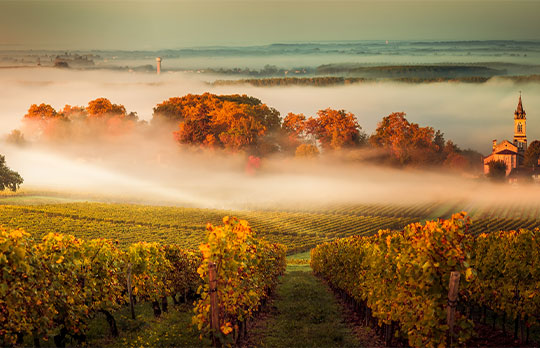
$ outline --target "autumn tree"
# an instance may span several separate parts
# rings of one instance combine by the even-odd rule
[[[348,113],[344,110],[336,110],[328,108],[317,112],[318,117],[309,119],[306,124],[306,129],[308,133],[313,135],[321,144],[324,149],[328,149],[337,150],[342,148],[359,146],[365,142],[365,134],[361,132],[361,128],[354,114]]]
[[[294,153],[295,150],[306,141],[306,118],[303,114],[299,114],[289,113],[284,119],[281,126],[282,138],[280,142],[282,150],[286,152]]]
[[[74,141],[103,139],[103,135],[115,140],[118,135],[130,134],[138,123],[138,118],[135,112],[127,113],[125,107],[119,104],[114,104],[109,100],[105,98],[99,98],[89,102],[87,107],[66,105],[61,111],[58,111],[48,104],[32,105],[23,119],[25,124],[24,129],[25,133],[33,140],[64,141]]]
[[[454,144],[451,140],[445,141],[440,131],[437,131],[435,136],[434,143],[439,150],[439,158],[438,160],[442,161],[443,166],[450,169],[463,171],[469,168],[470,166],[469,160],[464,156],[458,146]]]
[[[278,136],[281,129],[281,118],[278,111],[262,103],[259,99],[243,95],[217,95],[207,93],[200,95],[189,94],[183,97],[171,98],[155,107],[152,124],[157,125],[171,124],[176,123],[178,128],[173,134],[176,140],[182,144],[215,148],[213,147],[223,148],[233,151],[243,150],[249,148],[258,153],[272,152],[277,149]]]
[[[296,157],[305,158],[313,158],[318,156],[320,152],[319,151],[317,147],[317,146],[310,144],[302,144],[297,147],[295,154]]]
[[[62,114],[57,112],[51,105],[43,103],[39,105],[32,104],[23,119],[25,131],[25,133],[33,135],[38,138],[44,137],[50,139],[56,139],[64,137],[67,129],[67,124],[69,120],[65,118]]]
[[[407,164],[420,165],[437,164],[444,161],[444,156],[441,162],[440,154],[445,152],[440,147],[445,142],[442,133],[436,133],[432,127],[421,127],[415,123],[411,123],[405,118],[406,114],[402,112],[397,112],[384,117],[378,126],[374,134],[370,137],[369,142],[375,147],[383,148],[389,152],[394,160],[403,165]],[[450,152],[455,152],[451,145],[446,155]]]
[[[16,172],[7,167],[4,155],[0,155],[0,191],[6,190],[6,188],[11,190],[15,192],[23,182],[23,178]]]
[[[212,124],[217,136],[225,148],[235,151],[245,148],[252,145],[256,146],[260,137],[264,135],[267,130],[260,118],[256,117],[256,111],[257,106],[252,106],[245,104],[239,104],[225,101],[220,109],[215,110],[212,114]]]
[[[283,130],[288,134],[295,137],[300,138],[305,136],[306,124],[305,126],[306,116],[302,114],[289,113],[284,119],[282,126]]]
[[[443,163],[445,167],[455,170],[465,170],[469,167],[469,163],[467,159],[462,155],[456,152],[450,152],[446,157]]]
[[[208,115],[211,110],[215,109],[216,105],[221,104],[221,101],[215,95],[208,93],[200,95],[189,94],[183,97],[173,97],[157,105],[154,109],[152,123],[157,124],[167,122],[175,124],[186,119],[197,119],[204,120]]]
[[[75,121],[84,120],[88,117],[88,114],[84,107],[77,106],[65,105],[65,106],[61,112],[64,117],[71,121]]]
[[[536,140],[535,140],[528,146],[524,156],[524,162],[525,166],[532,167],[538,167],[538,162],[540,158],[540,141]]]
[[[90,101],[86,109],[90,117],[116,116],[126,116],[126,110],[123,105],[115,104],[111,103],[107,98],[97,98],[97,99]]]
[[[27,113],[24,117],[25,119],[38,120],[47,120],[62,117],[62,115],[57,113],[57,112],[50,104],[41,103],[40,105],[34,104],[31,105]]]
[[[23,133],[19,130],[15,128],[6,138],[6,142],[17,146],[22,146],[26,145],[26,140]]]

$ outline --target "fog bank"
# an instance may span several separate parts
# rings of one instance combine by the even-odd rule
[[[410,121],[440,129],[447,139],[451,139],[462,148],[473,148],[485,154],[490,153],[492,139],[511,139],[513,128],[513,116],[520,90],[523,90],[523,102],[528,118],[528,142],[540,138],[540,121],[538,116],[540,108],[540,99],[536,97],[540,91],[540,84],[516,84],[512,82],[493,80],[484,84],[445,83],[413,84],[383,82],[334,87],[273,87],[233,86],[211,87],[206,82],[214,80],[212,76],[183,73],[169,73],[158,76],[152,74],[106,71],[81,71],[41,68],[21,69],[0,69],[0,126],[4,134],[21,125],[21,120],[31,104],[45,102],[60,110],[65,104],[85,106],[90,100],[100,97],[105,97],[116,103],[125,105],[127,110],[137,112],[141,119],[150,120],[152,116],[152,108],[157,104],[171,97],[194,93],[210,92],[219,94],[230,93],[248,94],[257,97],[265,103],[278,109],[284,117],[289,111],[313,116],[317,110],[329,107],[350,111],[358,117],[360,124],[368,134],[373,132],[381,118],[395,111],[405,111]]]

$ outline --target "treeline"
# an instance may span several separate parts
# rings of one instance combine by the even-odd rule
[[[372,79],[358,78],[349,78],[333,76],[325,76],[321,77],[289,77],[271,78],[249,79],[227,80],[216,80],[211,84],[215,86],[240,85],[247,84],[258,87],[290,86],[327,86],[342,85],[373,81]]]
[[[390,78],[447,78],[470,77],[491,77],[505,74],[506,70],[499,70],[483,66],[473,65],[447,65],[443,64],[437,65],[408,65],[386,66],[369,66],[354,64],[329,64],[316,67],[316,74],[347,74],[365,77]]]
[[[427,83],[450,82],[477,83],[484,83],[490,80],[490,77],[473,76],[452,78],[442,77],[431,78],[411,77],[389,78],[375,78],[353,77],[323,76],[318,77],[297,77],[263,78],[247,79],[225,80],[217,80],[211,83],[212,86],[245,85],[251,85],[257,87],[295,86],[314,86],[319,87],[355,84],[369,82],[379,82],[383,81],[388,82],[410,83],[414,84]],[[519,80],[519,82],[526,81],[534,81],[534,78]]]
[[[492,314],[493,328],[498,324],[505,331],[508,325],[514,329],[514,341],[529,342],[529,328],[538,322],[537,314],[540,309],[540,293],[537,285],[540,280],[539,243],[539,230],[524,230],[483,234],[475,237],[469,233],[470,221],[463,212],[447,220],[438,220],[412,224],[399,231],[381,230],[377,235],[366,237],[357,236],[341,239],[320,245],[311,251],[311,264],[315,273],[329,281],[332,287],[351,299],[366,321],[374,320],[376,325],[384,328],[387,346],[392,346],[393,337],[402,337],[411,347],[431,347],[465,345],[474,334],[474,319],[486,322],[487,309]],[[461,275],[456,298],[449,298],[451,272],[457,272]],[[452,338],[448,325],[448,307],[456,311]]]
[[[206,93],[199,95],[193,94],[171,98],[155,106],[151,122],[140,121],[134,112],[128,113],[123,105],[115,104],[103,97],[90,101],[86,107],[66,105],[60,112],[48,104],[32,105],[23,119],[24,131],[15,130],[8,137],[8,141],[20,145],[26,144],[27,140],[57,142],[64,144],[72,144],[84,141],[97,142],[111,141],[113,146],[122,138],[138,136],[137,140],[160,141],[151,139],[172,136],[178,144],[186,147],[244,153],[248,155],[261,156],[276,154],[315,157],[322,153],[327,155],[367,150],[369,156],[357,156],[376,163],[403,166],[443,166],[458,169],[473,169],[480,161],[481,155],[471,150],[463,151],[451,141],[445,140],[443,134],[430,127],[422,127],[407,120],[404,113],[393,113],[383,118],[374,133],[369,136],[363,131],[354,114],[343,110],[329,109],[319,110],[315,116],[289,113],[284,119],[276,109],[266,105],[259,99],[245,95],[218,95]]]
[[[261,69],[235,68],[205,69],[204,72],[221,75],[229,75],[250,76],[258,78],[280,77],[284,78],[288,75],[295,77],[320,77],[320,75],[329,75],[337,77],[348,77],[375,79],[382,79],[386,78],[397,79],[423,79],[430,80],[443,79],[445,80],[466,78],[471,79],[488,78],[496,76],[503,76],[509,74],[505,66],[499,67],[493,64],[489,66],[480,65],[452,64],[406,65],[388,65],[372,66],[360,64],[326,64],[315,67],[300,67],[288,69],[281,68],[271,65],[267,65]],[[515,68],[511,66],[508,68]]]

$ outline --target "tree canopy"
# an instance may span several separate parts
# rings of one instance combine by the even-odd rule
[[[421,127],[415,123],[411,123],[405,118],[406,114],[402,112],[396,112],[384,117],[379,124],[375,132],[370,138],[370,142],[373,146],[383,148],[389,151],[392,157],[400,163],[403,164],[427,162],[427,159],[434,156],[438,149],[435,143],[435,130],[431,127]]]
[[[16,172],[7,167],[5,160],[5,156],[0,155],[0,191],[6,190],[6,188],[11,190],[15,192],[23,182],[23,178]]]
[[[88,116],[93,117],[100,117],[108,115],[111,116],[126,116],[126,111],[125,106],[111,103],[108,99],[104,98],[97,98],[97,99],[90,101],[86,109]]]
[[[50,104],[41,103],[40,105],[34,104],[31,105],[27,113],[24,117],[28,119],[35,119],[44,120],[62,117],[62,115],[57,113],[57,112]]]
[[[134,122],[138,121],[137,115],[133,112],[128,114],[124,106],[119,104],[114,104],[109,100],[105,98],[99,98],[89,102],[86,107],[65,105],[63,109],[59,111],[55,110],[50,104],[31,105],[27,113],[23,118],[25,125],[25,133],[33,139],[42,139],[55,141],[62,140],[72,140],[84,138],[100,138],[101,135],[114,135],[123,134],[132,130]]]
[[[379,124],[374,134],[370,137],[369,141],[372,146],[382,149],[387,152],[391,160],[402,165],[429,166],[441,165],[448,168],[455,169],[465,169],[473,166],[478,162],[476,153],[472,151],[463,151],[451,141],[446,141],[442,132],[436,131],[431,127],[420,127],[418,124],[410,122],[405,118],[406,114],[402,112],[395,112],[383,118]]]
[[[312,120],[312,125],[308,124],[308,128],[310,132],[314,133],[315,138],[320,141],[323,148],[337,150],[346,147],[354,147],[365,143],[365,134],[361,132],[361,128],[354,114],[346,112],[345,110],[336,110],[329,108],[318,111],[318,117]]]
[[[281,128],[281,118],[278,111],[262,103],[259,99],[243,95],[218,95],[206,93],[201,95],[189,94],[183,97],[177,97],[171,98],[157,105],[154,109],[152,124],[177,123],[178,129],[174,133],[175,139],[182,144],[200,146],[213,148],[218,147],[234,151],[249,149],[258,152],[265,148],[275,147],[273,143],[277,141],[270,136]]]
[[[406,113],[396,112],[383,118],[369,139],[362,129],[355,114],[344,110],[328,108],[319,111],[313,116],[290,113],[282,120],[280,113],[257,98],[245,95],[220,95],[205,93],[169,98],[155,106],[151,124],[140,120],[135,113],[128,113],[123,105],[112,103],[108,98],[98,98],[89,102],[87,106],[66,106],[58,111],[48,104],[32,104],[24,118],[26,126],[24,134],[14,131],[8,139],[13,143],[24,144],[27,137],[30,142],[38,139],[75,141],[79,140],[94,141],[104,139],[115,139],[118,135],[133,134],[144,136],[173,137],[178,144],[199,148],[222,149],[231,152],[243,152],[258,156],[276,152],[299,156],[315,156],[320,153],[329,153],[368,146],[375,150],[368,155],[355,158],[400,166],[428,166],[459,170],[480,169],[481,154],[472,150],[462,150],[451,141],[445,141],[443,133],[431,127],[422,127],[406,119]],[[529,148],[526,161],[537,163],[540,152],[540,143],[534,141]]]
[[[186,119],[189,121],[208,121],[207,118],[211,116],[212,112],[222,108],[226,102],[238,105],[244,105],[252,107],[251,111],[254,117],[266,127],[270,131],[278,129],[281,124],[281,118],[279,113],[275,108],[270,108],[264,104],[259,99],[245,95],[217,95],[209,93],[205,93],[200,95],[195,94],[191,94],[181,97],[173,97],[157,105],[154,109],[152,123],[168,122],[180,122]]]
[[[362,132],[355,115],[344,110],[337,110],[329,108],[323,110],[319,110],[316,117],[307,118],[302,114],[297,114],[289,113],[284,120],[282,127],[283,131],[288,135],[290,143],[307,143],[311,144],[318,141],[324,150],[338,150],[344,148],[350,148],[360,146],[365,143],[366,135]]]
[[[538,167],[538,161],[540,158],[540,141],[536,140],[535,140],[528,146],[524,156],[524,164],[529,167]]]

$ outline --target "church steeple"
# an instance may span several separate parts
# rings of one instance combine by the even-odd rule
[[[518,154],[519,152],[522,156],[526,150],[527,146],[526,127],[526,113],[523,107],[522,102],[521,91],[520,94],[518,104],[514,114],[514,138],[513,143],[518,149]]]
[[[526,113],[523,108],[521,95],[521,91],[520,94],[518,104],[514,114],[516,120],[517,119],[526,119]]]

